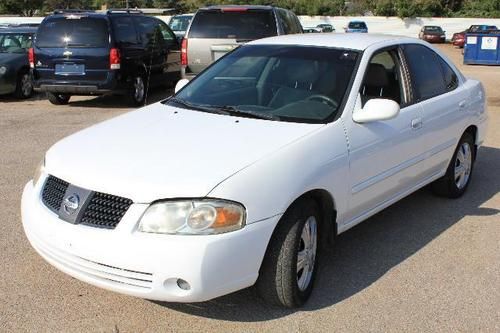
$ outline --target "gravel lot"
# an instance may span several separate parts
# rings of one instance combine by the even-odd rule
[[[334,249],[324,255],[315,290],[307,306],[295,312],[266,306],[247,289],[203,304],[165,304],[124,296],[93,287],[57,271],[36,254],[25,238],[20,219],[20,199],[22,190],[46,150],[58,140],[82,128],[131,110],[120,97],[90,98],[73,98],[69,106],[57,107],[40,97],[21,102],[5,97],[0,97],[0,312],[0,332],[45,331],[79,332],[84,331],[113,332],[162,331],[284,331],[288,332],[337,331],[397,331],[500,332],[500,188],[500,67],[461,66],[461,51],[448,46],[440,46],[468,75],[482,80],[487,89],[490,118],[490,128],[484,147],[480,150],[469,191],[459,200],[446,200],[432,196],[428,190],[423,189],[340,236]],[[167,94],[157,91],[149,100],[156,101]]]

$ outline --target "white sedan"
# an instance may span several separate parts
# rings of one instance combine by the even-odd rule
[[[27,237],[40,255],[63,272],[99,287],[148,299],[177,302],[204,301],[254,285],[264,300],[287,307],[301,306],[311,294],[322,247],[330,245],[335,235],[343,232],[427,184],[439,195],[456,198],[461,196],[469,184],[478,149],[483,141],[487,119],[484,90],[480,82],[464,77],[440,51],[417,39],[377,35],[318,34],[281,36],[248,43],[222,58],[190,82],[179,81],[174,97],[91,127],[61,140],[48,151],[35,176],[25,187],[22,200],[22,220]]]

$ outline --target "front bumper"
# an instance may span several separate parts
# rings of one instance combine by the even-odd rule
[[[96,286],[125,294],[153,300],[180,302],[197,302],[204,301],[248,287],[255,283],[266,248],[279,216],[248,225],[238,231],[218,235],[200,236],[162,235],[141,233],[136,231],[137,222],[147,208],[148,204],[133,204],[115,229],[109,230],[67,223],[60,219],[41,202],[39,184],[35,189],[30,181],[25,187],[22,198],[22,219],[25,232],[34,249],[47,261],[60,270],[76,278]],[[189,282],[190,290],[180,289],[177,283],[177,278]]]

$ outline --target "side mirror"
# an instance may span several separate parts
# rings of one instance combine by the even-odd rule
[[[400,109],[399,104],[392,100],[379,98],[381,99],[371,99],[367,101],[363,109],[358,111],[353,114],[353,120],[357,123],[364,123],[387,120],[394,118],[399,114]]]
[[[176,93],[180,90],[187,84],[189,83],[189,80],[187,79],[182,79],[178,81],[175,87],[174,92]]]

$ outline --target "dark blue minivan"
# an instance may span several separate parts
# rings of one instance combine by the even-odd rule
[[[29,53],[30,65],[33,72],[35,90],[46,92],[50,101],[56,105],[67,104],[72,95],[126,94],[136,106],[144,104],[149,86],[164,85],[172,85],[180,78],[180,46],[175,35],[164,22],[156,18],[143,15],[139,11],[127,10],[110,10],[104,13],[68,10],[70,11],[57,11],[44,19],[39,27],[33,47]]]

